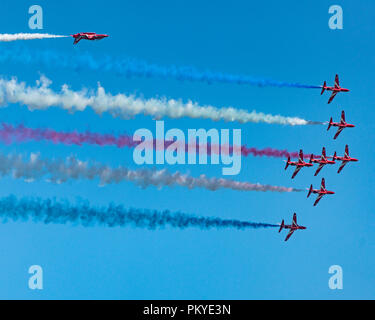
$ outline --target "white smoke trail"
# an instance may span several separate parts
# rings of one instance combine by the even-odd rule
[[[0,41],[5,42],[15,41],[20,40],[28,40],[41,39],[60,38],[64,38],[69,36],[59,35],[44,34],[38,33],[18,33],[16,34],[0,34]]]
[[[99,179],[101,185],[111,184],[126,181],[132,182],[145,188],[152,185],[160,188],[166,186],[172,187],[177,186],[186,187],[190,189],[198,188],[202,188],[214,191],[221,189],[230,189],[240,191],[254,191],[293,192],[302,190],[278,186],[264,185],[219,178],[208,178],[205,174],[196,178],[179,172],[171,173],[165,169],[161,170],[145,169],[133,170],[123,166],[114,168],[98,163],[90,163],[81,161],[73,157],[70,157],[64,160],[52,160],[42,159],[36,154],[31,154],[30,158],[27,162],[19,155],[10,154],[6,155],[0,153],[0,176],[6,176],[11,175],[15,178],[22,178],[30,182],[35,180],[44,178],[53,183],[63,183],[69,180],[78,180],[82,179],[89,180]]]
[[[24,82],[18,82],[15,77],[11,80],[7,80],[0,78],[0,104],[17,103],[28,106],[29,109],[46,109],[52,107],[59,107],[71,111],[83,111],[90,106],[97,113],[109,112],[114,117],[130,118],[136,115],[141,114],[152,116],[156,118],[168,117],[173,118],[181,118],[186,117],[193,118],[210,119],[214,121],[224,120],[225,121],[245,123],[254,122],[262,122],[271,124],[294,125],[303,125],[312,124],[314,123],[297,117],[288,117],[259,113],[255,111],[249,112],[243,109],[236,109],[231,107],[223,108],[219,108],[212,106],[201,106],[191,101],[184,103],[180,100],[168,99],[164,98],[158,99],[152,98],[148,100],[136,97],[132,95],[129,96],[122,94],[113,95],[105,92],[105,89],[99,84],[96,92],[84,89],[80,91],[73,91],[69,89],[68,85],[64,84],[60,92],[53,91],[50,87],[52,82],[43,75],[34,87],[27,86]]]

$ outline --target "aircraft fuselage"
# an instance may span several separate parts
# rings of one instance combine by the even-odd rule
[[[336,159],[340,161],[353,162],[357,162],[358,160],[359,159],[348,157],[349,158],[345,157],[337,157],[336,155]]]
[[[350,90],[346,88],[338,87],[336,87],[324,86],[324,89],[329,91],[338,92],[349,92]]]
[[[336,162],[332,160],[325,160],[317,159],[313,159],[312,161],[313,163],[324,164],[324,165],[329,164],[335,164]]]
[[[289,162],[287,163],[291,166],[308,167],[313,166],[313,164],[312,163],[302,162],[304,163],[296,162]]]
[[[284,225],[283,228],[287,229],[296,230],[300,230],[298,229],[302,230],[304,230],[307,228],[303,226],[296,226],[288,225]]]

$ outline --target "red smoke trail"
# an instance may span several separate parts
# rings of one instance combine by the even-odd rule
[[[299,152],[290,152],[286,150],[281,150],[270,148],[259,149],[251,147],[251,148],[245,147],[247,146],[242,146],[241,148],[241,152],[243,156],[253,155],[254,156],[258,156],[262,157],[263,156],[270,157],[289,158],[287,157],[294,158],[298,158],[299,156]],[[304,154],[304,159],[310,159],[311,154]],[[314,159],[320,156],[317,156],[313,155]]]
[[[246,156],[250,155],[263,157],[261,156],[272,157],[286,158],[290,156],[292,158],[298,158],[298,152],[289,152],[286,150],[280,150],[269,148],[260,149],[254,148],[253,147],[249,148],[245,146],[241,146],[241,151],[242,155]]]
[[[132,136],[125,134],[117,136],[110,134],[100,134],[87,131],[88,132],[80,133],[75,131],[69,132],[59,132],[52,129],[44,128],[35,129],[26,127],[22,125],[14,126],[10,124],[3,123],[0,129],[0,141],[9,144],[15,142],[43,141],[44,140],[55,143],[60,143],[68,145],[76,145],[81,146],[84,144],[88,144],[102,146],[115,146],[119,148],[127,147],[132,148],[136,147],[139,143],[138,141],[134,141]],[[246,157],[250,155],[262,157],[262,156],[284,158],[298,158],[298,152],[289,152],[286,150],[280,150],[269,148],[259,149],[252,147],[249,148],[244,145],[239,148],[228,146],[222,150],[225,153],[233,153],[233,149],[240,151],[242,155]],[[207,152],[208,156],[213,152],[217,153],[220,151],[220,147],[216,146],[212,147],[208,143]],[[166,141],[165,144],[165,149],[174,142]],[[310,159],[310,154],[305,154],[303,158]],[[198,154],[198,144],[195,148]],[[153,145],[154,149],[156,144],[154,140]],[[189,144],[184,147],[188,150]]]
[[[89,132],[81,133],[75,131],[71,132],[59,132],[52,129],[40,129],[28,128],[21,125],[15,127],[12,125],[3,123],[0,129],[0,140],[5,143],[22,142],[37,141],[46,140],[55,143],[61,143],[69,145],[77,145],[82,146],[84,143],[102,146],[116,146],[120,148],[127,146],[128,147],[135,147],[139,142],[134,142],[132,137],[128,135],[121,135],[117,137],[110,134],[101,134]]]

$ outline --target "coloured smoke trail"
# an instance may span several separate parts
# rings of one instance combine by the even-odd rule
[[[55,143],[59,143],[69,145],[76,145],[81,146],[85,144],[101,146],[115,146],[119,148],[127,147],[132,148],[136,147],[140,142],[134,141],[132,135],[122,134],[117,136],[112,134],[102,134],[88,131],[83,133],[75,132],[77,131],[67,132],[61,132],[47,128],[34,128],[26,127],[22,125],[14,126],[10,124],[3,123],[1,128],[0,126],[0,141],[8,144],[16,142],[16,143],[20,143],[32,141],[47,141]],[[298,158],[298,152],[290,152],[286,150],[280,150],[269,148],[260,149],[252,147],[249,148],[244,145],[239,148],[242,155],[246,157],[250,155],[262,157],[263,156],[270,157],[285,158],[289,157],[294,158]],[[207,153],[210,154],[216,150],[220,153],[220,149],[211,148],[209,144],[207,148]],[[165,141],[165,148],[167,148],[172,142]],[[231,154],[233,151],[233,146],[229,146],[228,150]],[[155,148],[156,144],[156,140],[154,140],[152,144],[151,148]],[[185,144],[185,150],[189,152],[189,145]],[[303,156],[309,160],[310,156],[308,153]]]
[[[91,163],[81,161],[73,157],[70,157],[64,160],[55,160],[41,159],[37,154],[31,154],[30,158],[27,162],[19,155],[10,154],[6,155],[0,153],[0,176],[7,176],[11,175],[15,178],[21,178],[30,182],[35,180],[42,179],[55,183],[62,183],[72,180],[93,180],[98,179],[101,185],[105,185],[127,181],[132,182],[144,188],[151,186],[155,186],[159,188],[179,186],[191,189],[198,188],[203,188],[211,191],[215,191],[221,189],[228,189],[238,191],[285,192],[299,192],[303,190],[299,189],[291,188],[280,186],[264,185],[257,183],[244,182],[221,178],[210,178],[203,174],[198,177],[193,177],[187,174],[183,174],[177,171],[171,174],[168,170],[143,169],[133,170],[123,166],[119,166],[113,168],[103,164],[93,162]]]
[[[145,77],[172,78],[182,81],[196,81],[208,83],[225,83],[263,87],[283,87],[320,89],[322,86],[307,85],[305,84],[257,78],[246,75],[239,75],[219,72],[207,71],[201,71],[194,67],[174,66],[163,66],[155,64],[151,64],[141,60],[132,58],[116,58],[108,55],[104,57],[96,57],[89,53],[68,54],[50,50],[40,51],[31,51],[26,48],[13,48],[11,49],[2,49],[0,55],[0,61],[8,61],[20,63],[32,62],[36,64],[43,64],[55,68],[57,65],[64,69],[69,68],[76,70],[86,69],[94,71],[108,72],[129,77]]]
[[[60,92],[53,91],[50,87],[52,82],[43,75],[37,82],[37,86],[31,87],[22,82],[18,82],[17,79],[7,80],[0,78],[0,104],[5,105],[12,103],[16,103],[27,106],[31,110],[42,110],[54,107],[58,107],[72,112],[79,111],[83,111],[87,108],[92,108],[98,115],[108,111],[113,117],[119,117],[128,119],[140,114],[151,116],[158,119],[165,117],[174,118],[174,119],[187,117],[197,119],[209,119],[214,121],[218,121],[222,120],[231,122],[250,123],[250,122],[257,123],[261,122],[270,124],[293,125],[299,125],[322,124],[322,123],[305,120],[297,117],[286,117],[279,115],[272,115],[254,111],[250,112],[244,109],[236,109],[232,107],[220,108],[208,105],[204,106],[199,105],[190,101],[186,103],[179,100],[160,98],[161,99],[152,98],[147,100],[130,95],[119,94],[115,95],[105,92],[105,89],[99,85],[96,92],[86,90],[76,91],[71,91],[67,85],[63,85]]]
[[[21,40],[27,40],[44,39],[61,38],[65,38],[69,36],[59,35],[44,34],[36,33],[19,33],[17,34],[0,34],[0,41],[3,42],[7,42]]]
[[[60,202],[53,200],[29,199],[26,198],[20,199],[12,196],[0,199],[0,217],[5,223],[9,220],[18,221],[25,221],[30,220],[47,224],[53,223],[58,224],[78,224],[87,227],[93,226],[124,227],[129,226],[154,230],[159,228],[168,227],[183,229],[191,227],[199,228],[204,230],[229,228],[236,229],[253,229],[278,227],[280,225],[264,223],[258,223],[233,219],[227,219],[204,217],[198,217],[179,212],[175,213],[168,211],[145,210],[135,209],[127,209],[120,205],[116,205],[112,204],[106,207],[92,207],[86,202],[73,205],[66,201]]]

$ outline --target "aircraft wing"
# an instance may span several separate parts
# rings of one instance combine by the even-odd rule
[[[297,216],[295,212],[293,216],[293,220],[292,224],[295,226],[297,226]]]
[[[334,137],[335,140],[343,130],[344,128],[345,127],[340,127],[336,133]]]
[[[325,190],[326,186],[325,188],[325,180],[326,179],[322,178],[321,185],[321,190]]]
[[[340,173],[344,167],[348,162],[347,161],[343,161],[339,168],[337,173]]]
[[[337,92],[338,91],[333,91],[331,96],[330,97],[328,101],[328,104],[331,103],[335,96],[336,96]]]
[[[345,150],[345,156],[349,157],[349,149],[348,145],[346,145]]]
[[[320,164],[314,175],[315,176],[317,176],[321,170],[324,166],[324,164]]]
[[[299,153],[299,158],[298,162],[301,163],[304,161],[304,157],[303,152],[301,149]]]
[[[336,73],[335,80],[335,87],[339,87],[339,77]]]
[[[316,206],[323,196],[323,194],[319,194],[314,204],[314,206]]]
[[[345,113],[346,112],[342,111],[341,118],[341,123],[344,124],[346,123],[345,117]]]
[[[290,230],[285,239],[285,241],[289,241],[288,240],[294,232],[296,230],[291,229]]]
[[[322,152],[322,154],[321,159],[325,161],[326,159],[326,151],[325,147],[323,147]]]
[[[292,179],[294,179],[294,178],[298,173],[301,169],[302,167],[301,166],[297,166],[292,176]]]

